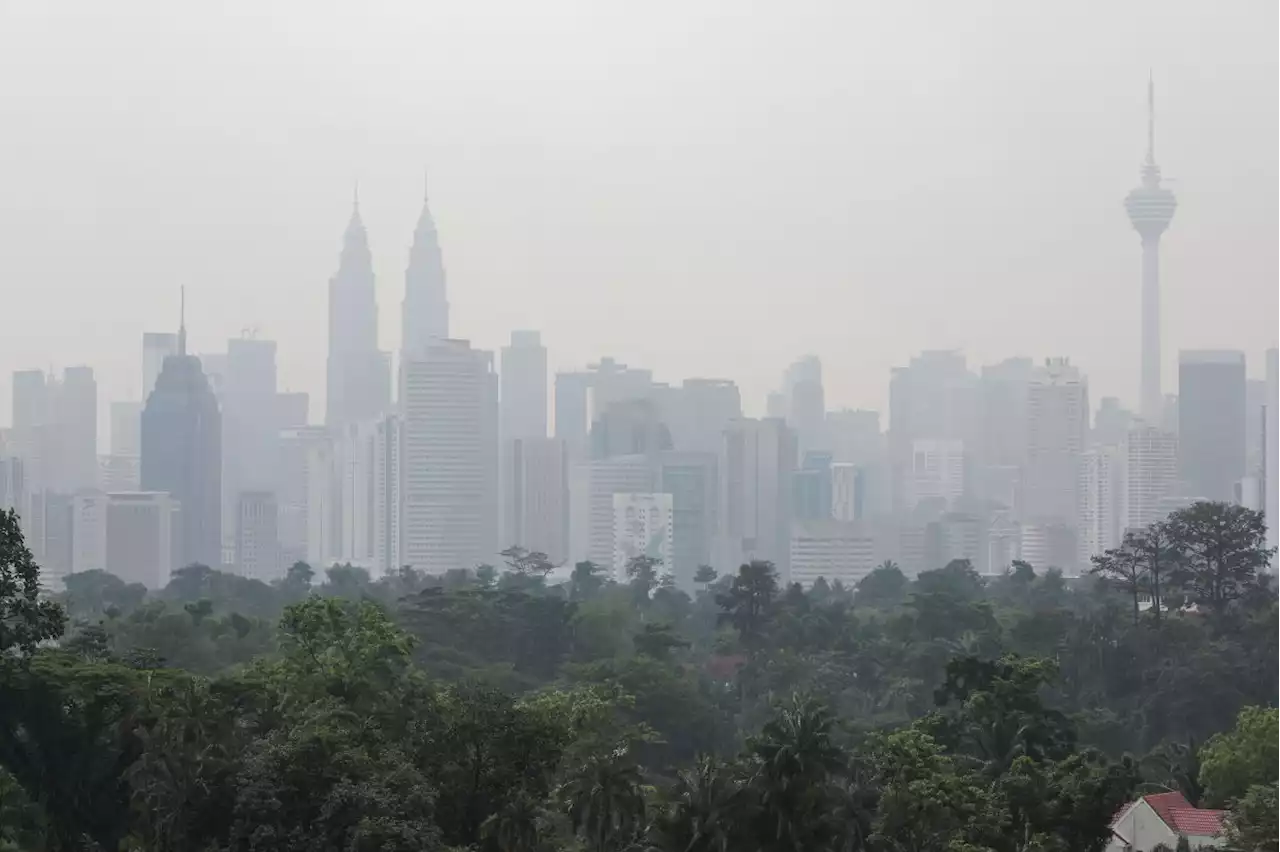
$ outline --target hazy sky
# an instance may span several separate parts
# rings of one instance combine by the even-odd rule
[[[805,0],[569,0],[203,3],[0,0],[0,424],[9,422],[11,369],[90,363],[98,372],[102,402],[139,394],[141,333],[176,325],[178,284],[186,284],[192,349],[215,352],[247,326],[280,343],[281,387],[311,391],[313,419],[322,415],[327,293],[356,179],[376,260],[383,348],[397,349],[403,273],[426,170],[448,271],[454,335],[496,350],[514,327],[541,329],[554,368],[574,367],[608,353],[671,381],[694,375],[735,378],[754,413],[791,359],[809,351],[823,358],[829,406],[886,406],[889,369],[923,348],[962,348],[975,365],[1014,355],[1068,355],[1088,372],[1092,398],[1118,394],[1137,404],[1139,245],[1121,206],[1144,156],[1147,69],[1157,79],[1158,159],[1180,203],[1163,248],[1165,389],[1174,390],[1178,348],[1244,348],[1254,375],[1277,335],[1277,5],[1275,0],[1004,2]]]

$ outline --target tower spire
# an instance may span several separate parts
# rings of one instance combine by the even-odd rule
[[[1154,144],[1155,133],[1154,104],[1154,85],[1153,76],[1149,70],[1148,95],[1148,135],[1147,164],[1151,165],[1155,165]]]
[[[181,357],[186,355],[186,340],[185,317],[185,285],[180,285],[180,320],[178,334],[178,353]]]

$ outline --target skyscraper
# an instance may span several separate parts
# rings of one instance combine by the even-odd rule
[[[144,405],[152,390],[161,371],[166,358],[177,353],[178,345],[177,335],[169,332],[145,332],[142,339],[142,377],[141,400]]]
[[[1245,474],[1245,355],[1238,351],[1201,351],[1179,352],[1178,442],[1180,475],[1195,498],[1219,501],[1233,500],[1236,484]]]
[[[1125,447],[1126,462],[1125,469],[1126,482],[1121,520],[1124,529],[1141,529],[1163,519],[1166,499],[1174,494],[1178,486],[1178,438],[1175,434],[1139,421],[1128,431]]]
[[[787,369],[784,379],[784,391],[787,402],[787,423],[797,435],[800,453],[827,448],[825,430],[825,400],[821,361],[815,356],[810,355],[797,360]]]
[[[421,570],[440,573],[450,569],[473,568],[481,562],[493,562],[498,551],[498,473],[497,408],[498,384],[491,353],[473,349],[466,340],[441,340],[430,343],[402,364],[400,400],[403,419],[403,560]]]
[[[98,471],[97,452],[97,424],[98,420],[97,383],[92,368],[87,366],[67,367],[57,397],[57,419],[60,435],[60,444],[57,450],[62,471],[62,480],[59,487],[68,492],[96,487]]]
[[[721,481],[719,496],[723,508],[720,515],[725,538],[721,564],[731,566],[751,560],[767,560],[773,562],[784,581],[788,576],[792,511],[792,478],[797,462],[797,438],[782,420],[770,418],[756,420],[744,418],[730,426],[726,433],[718,468]]]
[[[386,412],[390,404],[390,371],[388,357],[378,349],[377,312],[374,274],[366,230],[361,219],[357,198],[345,234],[337,272],[329,282],[329,329],[327,375],[326,425],[337,427],[375,418]]]
[[[178,354],[167,357],[142,415],[142,437],[141,486],[144,491],[165,492],[178,501],[180,513],[179,543],[175,550],[180,567],[194,562],[217,568],[222,562],[221,507],[222,426],[218,404],[197,357],[186,354],[185,328],[179,328]]]
[[[1163,405],[1161,386],[1161,360],[1159,250],[1160,238],[1171,222],[1176,209],[1176,199],[1171,191],[1161,186],[1161,171],[1155,160],[1154,139],[1154,83],[1149,79],[1148,92],[1148,148],[1142,171],[1141,186],[1131,191],[1125,199],[1126,210],[1133,226],[1140,236],[1142,248],[1141,346],[1140,412],[1149,424],[1160,424]]]
[[[504,444],[517,439],[534,439],[547,437],[547,352],[537,331],[517,330],[511,332],[510,344],[501,350],[500,374],[501,382],[501,437]]]
[[[405,293],[402,305],[402,360],[408,360],[413,354],[422,351],[431,341],[447,339],[449,335],[449,304],[447,300],[446,277],[438,235],[424,186],[423,206],[415,231],[405,275]]]
[[[1028,389],[1027,470],[1025,480],[1026,519],[1042,523],[1055,523],[1076,530],[1081,508],[1081,466],[1088,433],[1089,411],[1087,379],[1064,358],[1048,359],[1033,372]],[[1071,565],[1054,563],[1065,569]]]
[[[223,535],[235,536],[232,541],[238,542],[242,511],[240,495],[244,492],[275,492],[277,488],[277,468],[279,460],[279,430],[276,405],[277,391],[276,342],[268,340],[242,338],[229,340],[227,344],[227,368],[222,406],[223,440]],[[251,505],[258,506],[262,501],[258,497]]]

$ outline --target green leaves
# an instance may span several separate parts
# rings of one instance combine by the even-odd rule
[[[39,570],[25,544],[16,512],[10,510],[0,510],[0,655],[12,652],[30,656],[39,643],[61,636],[66,625],[66,614],[58,604],[42,598],[39,583]]]
[[[1200,780],[1205,790],[1205,799],[1211,806],[1220,807],[1246,795],[1250,788],[1259,785],[1276,784],[1280,759],[1280,748],[1277,744],[1280,716],[1276,708],[1246,707],[1241,710],[1234,729],[1214,735],[1205,745],[1200,756]]]

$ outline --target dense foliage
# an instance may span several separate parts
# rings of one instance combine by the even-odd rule
[[[0,850],[199,852],[222,850],[389,850],[775,852],[1101,850],[1118,807],[1137,793],[1177,788],[1195,803],[1231,806],[1232,842],[1243,849],[1275,848],[1277,611],[1260,516],[1240,507],[1198,503],[1098,558],[1094,575],[1074,581],[1020,562],[1005,576],[985,580],[961,560],[909,579],[886,563],[851,590],[821,580],[810,590],[781,586],[771,564],[751,563],[724,577],[705,567],[693,596],[679,590],[653,559],[635,559],[619,583],[583,562],[566,583],[549,585],[546,557],[512,547],[505,565],[427,577],[409,567],[375,582],[360,568],[334,565],[320,578],[302,562],[272,585],[192,565],[156,594],[98,571],[69,576],[57,605],[34,595],[36,571],[11,514],[0,531]]]

